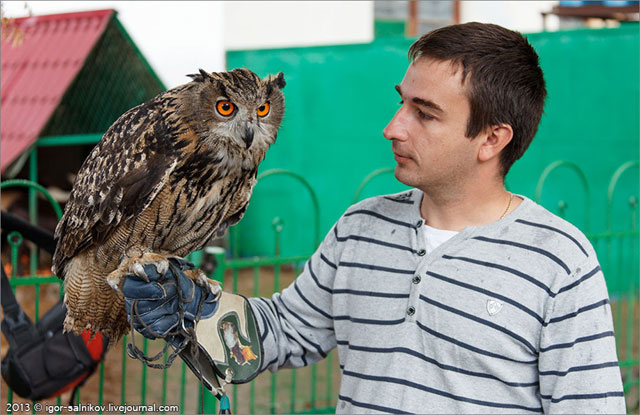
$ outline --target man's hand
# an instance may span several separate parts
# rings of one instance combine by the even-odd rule
[[[218,293],[213,293],[196,284],[186,274],[192,274],[197,271],[194,265],[180,258],[170,256],[168,270],[164,273],[159,272],[154,264],[149,264],[144,266],[145,277],[132,273],[127,276],[122,286],[127,314],[135,329],[144,336],[151,339],[160,338],[180,333],[181,324],[179,311],[178,290],[183,300],[184,324],[186,328],[193,327],[200,303],[203,295],[205,296],[200,318],[207,318],[212,316],[218,308]]]

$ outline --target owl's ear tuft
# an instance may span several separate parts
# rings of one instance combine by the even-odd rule
[[[275,82],[279,89],[283,89],[285,87],[286,83],[285,81],[283,72],[280,72],[276,75]]]
[[[285,81],[283,72],[279,72],[279,73],[275,75],[271,75],[269,78],[269,82],[271,83],[280,89],[282,89],[285,87],[286,83]]]
[[[188,74],[187,76],[191,78],[194,81],[199,82],[203,82],[206,80],[213,80],[213,77],[208,73],[202,69],[199,69],[199,74]]]

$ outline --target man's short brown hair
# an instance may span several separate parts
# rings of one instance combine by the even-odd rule
[[[506,175],[513,163],[523,155],[536,133],[543,111],[546,92],[543,74],[538,62],[538,55],[524,36],[519,33],[496,25],[473,22],[443,27],[425,34],[410,47],[408,58],[412,61],[424,56],[461,65],[463,72],[463,82],[469,81],[467,85],[467,94],[470,104],[470,115],[465,136],[473,138],[489,126],[504,124],[509,124],[513,130],[513,139],[500,153],[501,174]]]

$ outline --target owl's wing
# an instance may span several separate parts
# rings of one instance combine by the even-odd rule
[[[137,215],[150,205],[168,180],[177,163],[177,154],[166,123],[161,102],[154,100],[133,108],[124,114],[112,125],[86,159],[77,176],[63,215],[56,229],[55,235],[57,246],[53,261],[53,270],[56,275],[63,276],[65,263],[71,258],[91,244],[106,240],[121,222]]]

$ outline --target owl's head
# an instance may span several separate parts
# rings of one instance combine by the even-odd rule
[[[261,160],[269,146],[275,142],[284,112],[284,96],[281,90],[285,87],[283,72],[262,79],[248,69],[242,68],[226,72],[208,73],[201,69],[199,74],[189,75],[194,81],[186,85],[189,97],[182,103],[190,116],[192,124],[203,142],[211,148],[218,150],[222,147],[235,153],[240,152],[253,154]]]

